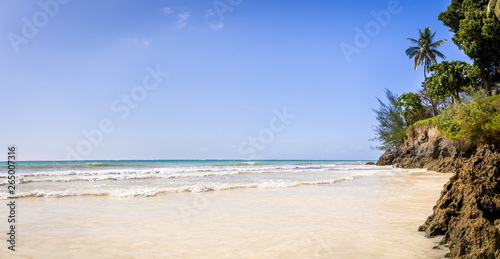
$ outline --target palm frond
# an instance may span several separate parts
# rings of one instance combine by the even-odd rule
[[[417,47],[412,47],[408,48],[405,52],[407,56],[409,56],[410,59],[414,57],[419,51],[419,48]]]
[[[420,36],[419,43],[421,39],[425,38],[425,36],[424,31],[423,33],[420,29],[419,32]]]
[[[447,39],[442,39],[444,40],[441,40],[434,42],[429,45],[431,47],[435,47],[442,46],[444,43],[445,41],[446,43]]]
[[[428,61],[430,62],[427,62],[427,67],[431,65],[432,64],[437,63],[436,58],[436,57],[432,51],[431,51],[427,53]]]
[[[414,43],[418,44],[418,40],[411,38],[406,38],[409,40],[413,42]]]
[[[419,52],[415,57],[414,61],[415,65],[414,69],[417,70],[420,65],[423,61]]]
[[[430,42],[432,42],[432,40],[434,37],[436,33],[435,31],[430,37]]]
[[[436,50],[434,50],[433,53],[437,56],[444,60],[445,58],[446,60],[446,56],[440,52]]]

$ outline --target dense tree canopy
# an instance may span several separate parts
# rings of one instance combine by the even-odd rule
[[[463,61],[454,61],[450,62],[444,61],[440,63],[429,67],[429,71],[433,71],[435,73],[426,80],[428,95],[434,98],[442,99],[451,96],[455,102],[460,103],[460,93],[468,90],[475,83],[474,76],[474,67]]]
[[[404,119],[407,126],[411,125],[417,121],[425,119],[425,113],[426,109],[424,105],[422,104],[422,100],[420,95],[416,93],[408,92],[410,93],[405,93],[398,97],[395,106],[402,109],[400,112]]]
[[[488,15],[488,7],[491,0],[453,0],[446,10],[439,15],[439,19],[447,26],[450,27],[450,31],[454,32],[453,41],[460,48],[473,60],[475,65],[480,69],[481,84],[489,95],[493,89],[494,82],[498,82],[500,78],[500,23],[498,19],[495,15]]]

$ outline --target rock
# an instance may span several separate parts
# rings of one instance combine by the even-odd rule
[[[433,213],[419,229],[428,237],[433,237],[437,235],[444,235],[442,242],[449,244],[451,258],[458,258],[466,257],[471,258],[500,258],[500,232],[498,227],[500,220],[500,185],[496,182],[500,180],[500,153],[491,146],[484,145],[477,148],[476,152],[472,157],[459,160],[460,167],[446,185],[433,209]]]
[[[364,165],[377,165],[373,162],[368,162]]]
[[[433,209],[433,213],[418,230],[424,231],[426,237],[433,237],[444,234],[441,244],[450,249],[449,258],[500,258],[500,152],[492,145],[475,146],[441,137],[435,126],[416,128],[408,137],[404,144],[391,150],[386,151],[378,160],[377,165],[392,165],[405,168],[424,168],[440,172],[446,172],[454,174],[445,185],[440,197]]]
[[[387,150],[379,159],[376,164],[376,165],[381,166],[388,165],[392,165],[394,160],[395,156],[391,150]]]

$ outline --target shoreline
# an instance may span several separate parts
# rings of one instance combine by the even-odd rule
[[[167,194],[150,197],[123,198],[100,196],[86,196],[59,198],[27,198],[19,200],[23,209],[20,220],[19,254],[29,258],[50,257],[54,258],[95,256],[100,257],[112,254],[137,258],[145,258],[151,255],[182,258],[201,256],[216,258],[239,255],[248,258],[276,257],[299,258],[340,258],[376,256],[387,258],[402,258],[408,255],[442,258],[446,251],[432,249],[439,240],[427,239],[414,230],[430,211],[428,207],[438,198],[440,189],[449,176],[421,170],[400,170],[387,167],[391,175],[378,175],[327,185],[301,186],[297,188],[263,189],[240,189],[216,192]]]

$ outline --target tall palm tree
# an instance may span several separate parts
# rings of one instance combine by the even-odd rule
[[[500,0],[490,0],[488,4],[487,14],[488,18],[493,12],[500,21]]]
[[[420,38],[418,40],[411,38],[407,38],[415,45],[406,49],[406,55],[410,58],[408,59],[414,58],[415,64],[415,71],[422,64],[424,68],[424,78],[427,79],[427,68],[432,64],[437,63],[436,56],[446,60],[446,57],[440,52],[435,49],[442,45],[447,40],[445,39],[434,42],[434,37],[436,33],[431,33],[430,28],[426,27],[423,31],[419,29]]]
[[[421,65],[423,65],[425,82],[424,83],[424,87],[426,86],[425,81],[427,80],[427,68],[432,64],[437,63],[436,56],[446,60],[446,57],[440,52],[435,49],[442,45],[447,40],[445,39],[434,42],[434,37],[436,33],[431,33],[430,28],[426,27],[423,31],[419,29],[420,38],[418,40],[411,38],[407,38],[415,45],[410,47],[406,51],[406,55],[410,58],[408,59],[414,58],[415,65],[414,69],[416,70]],[[429,98],[432,110],[432,115],[435,116],[437,115],[437,103],[433,98]]]

